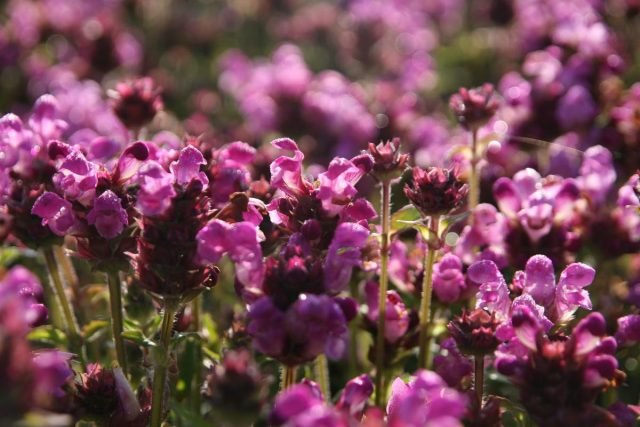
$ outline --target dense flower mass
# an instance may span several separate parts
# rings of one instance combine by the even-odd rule
[[[7,0],[0,17],[0,426],[16,426],[425,427],[577,426],[632,427],[640,422],[640,52],[640,3],[636,0],[299,0],[293,1]]]

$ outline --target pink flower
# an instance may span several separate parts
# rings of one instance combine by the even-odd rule
[[[121,199],[114,193],[110,190],[107,190],[94,200],[94,204],[87,216],[87,224],[95,226],[101,237],[108,239],[112,239],[118,236],[129,222],[127,212],[123,209]]]
[[[48,226],[55,235],[62,236],[68,234],[77,224],[77,220],[74,215],[72,210],[72,206],[70,202],[51,192],[45,192],[37,199],[33,206],[31,213],[42,218],[42,225]]]

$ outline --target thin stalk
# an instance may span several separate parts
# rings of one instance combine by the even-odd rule
[[[350,378],[356,377],[360,370],[359,368],[358,351],[358,323],[355,319],[349,324],[350,334],[349,359],[349,364]],[[351,281],[350,286],[350,293],[351,297],[358,301],[358,286],[355,281]]]
[[[57,299],[60,305],[66,326],[65,330],[68,336],[74,352],[76,352],[83,366],[85,365],[86,359],[82,338],[77,320],[70,302],[67,296],[58,265],[52,247],[45,247],[43,252],[49,273],[50,278],[54,288]]]
[[[280,388],[282,392],[286,390],[295,384],[297,367],[295,366],[282,365],[281,370],[281,377]]]
[[[376,364],[375,405],[381,407],[384,403],[384,366],[385,322],[388,282],[388,272],[389,250],[390,230],[391,204],[390,200],[391,192],[391,184],[390,180],[383,180],[382,185],[381,210],[381,250],[380,267],[379,290],[378,315],[376,345]]]
[[[66,255],[62,246],[55,245],[53,248],[56,258],[61,268],[62,273],[66,282],[72,291],[74,298],[78,299],[80,295],[79,294],[79,280],[74,268],[71,257]]]
[[[168,366],[169,364],[169,352],[170,342],[177,305],[172,301],[165,301],[164,313],[161,326],[159,347],[157,348],[152,389],[151,427],[160,427],[162,422],[164,393]]]
[[[419,354],[418,363],[420,368],[424,369],[428,368],[429,352],[429,328],[431,321],[431,306],[432,296],[433,270],[437,249],[428,244],[428,249],[425,255],[424,264],[424,270],[422,287],[422,291],[419,320],[420,324],[419,343]],[[431,216],[429,225],[431,231],[437,237],[439,233],[439,216]]]
[[[112,331],[115,349],[118,363],[126,376],[128,372],[124,342],[122,335],[123,331],[123,316],[122,293],[121,282],[117,271],[112,271],[107,274],[109,292],[111,321]]]
[[[477,129],[471,129],[471,155],[469,179],[469,187],[468,200],[469,210],[473,210],[478,205],[480,197],[480,174],[477,166],[479,160],[477,150]]]
[[[196,369],[193,381],[192,388],[191,402],[193,407],[197,414],[200,414],[201,398],[201,394],[200,387],[202,383],[202,371],[201,367],[202,361],[202,344],[200,340],[197,341],[197,347],[194,356]],[[196,333],[200,334],[201,328],[202,295],[198,295],[192,302],[193,329]]]
[[[474,378],[474,386],[477,400],[478,400],[479,409],[483,408],[482,407],[483,398],[484,378],[484,355],[476,355],[474,358],[475,363]]]
[[[318,355],[313,363],[314,375],[323,394],[325,400],[330,401],[330,381],[327,357],[323,354]]]

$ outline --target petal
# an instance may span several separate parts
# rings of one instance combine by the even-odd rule
[[[544,306],[549,306],[553,301],[555,290],[555,276],[552,261],[544,255],[535,255],[528,260],[525,269],[525,291],[533,297],[535,301]]]

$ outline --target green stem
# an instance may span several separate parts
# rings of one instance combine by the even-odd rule
[[[280,388],[282,392],[286,390],[295,384],[297,367],[295,366],[282,365],[281,370],[281,379]]]
[[[433,270],[437,248],[427,242],[427,251],[425,255],[421,302],[419,317],[419,324],[420,328],[419,335],[419,354],[418,363],[420,368],[424,369],[428,368],[429,362],[429,349],[430,345],[429,334],[429,328],[431,321],[431,306],[432,296]],[[439,216],[432,216],[430,219],[430,231],[439,239]]]
[[[471,129],[471,158],[470,162],[469,185],[469,189],[468,200],[469,210],[473,210],[478,205],[480,197],[480,176],[478,167],[477,138],[477,129]]]
[[[197,342],[197,347],[194,356],[194,361],[196,368],[192,386],[192,391],[191,402],[193,407],[197,414],[200,414],[201,398],[201,394],[200,387],[202,383],[202,343],[199,339]],[[194,331],[200,335],[201,327],[202,294],[193,299],[192,306],[193,325]]]
[[[64,318],[64,322],[66,326],[65,330],[69,338],[71,347],[77,354],[83,366],[85,365],[86,359],[83,342],[78,323],[69,300],[67,296],[58,265],[52,247],[45,247],[43,251],[49,274],[59,304]]]
[[[349,366],[350,378],[357,376],[360,371],[359,367],[358,344],[358,331],[359,331],[357,318],[350,322],[349,329],[350,327]],[[358,293],[358,285],[356,281],[351,281],[350,286],[350,294],[353,299],[357,301],[359,300]]]
[[[125,351],[124,340],[122,336],[123,330],[123,316],[122,293],[121,282],[117,271],[110,271],[107,275],[109,291],[110,305],[111,322],[114,344],[118,363],[126,376],[128,371]]]
[[[477,355],[473,358],[475,359],[474,385],[476,396],[480,410],[482,407],[483,398],[484,378],[484,355]]]
[[[326,355],[322,354],[317,356],[313,363],[314,371],[314,375],[323,394],[325,400],[330,401],[331,396],[330,391],[330,381],[328,365]]]
[[[73,297],[77,300],[79,297],[79,280],[74,268],[71,257],[65,254],[63,247],[57,245],[53,247],[55,256],[58,262],[62,267],[62,273],[66,283],[72,291]]]
[[[384,385],[385,329],[386,309],[388,282],[388,272],[390,229],[391,205],[390,199],[391,195],[391,182],[385,179],[382,183],[381,214],[381,250],[380,267],[379,290],[378,315],[376,345],[376,362],[375,405],[381,407],[384,403]]]
[[[151,427],[160,427],[163,416],[163,403],[166,379],[169,362],[169,349],[175,314],[179,305],[173,301],[168,301],[164,300],[164,311],[160,333],[160,340],[155,359],[154,374],[152,388]]]

